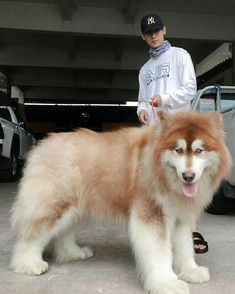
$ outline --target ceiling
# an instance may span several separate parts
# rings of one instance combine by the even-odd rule
[[[235,42],[235,0],[226,0],[215,3],[211,0],[203,1],[185,0],[179,1],[116,0],[70,0],[66,1],[58,0],[47,1],[43,0],[36,1],[30,0],[0,1],[0,69],[9,79],[12,85],[17,86],[23,91],[26,101],[73,101],[90,103],[94,102],[105,103],[124,103],[131,100],[136,102],[138,91],[138,70],[148,58],[148,48],[140,37],[139,23],[142,16],[152,11],[156,12],[161,15],[165,22],[167,29],[167,38],[173,45],[185,48],[191,55],[195,65],[224,42]]]

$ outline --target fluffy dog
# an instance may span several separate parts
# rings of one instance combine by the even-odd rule
[[[48,263],[42,259],[42,253],[46,246],[53,241],[54,257],[58,262],[90,258],[94,254],[89,247],[79,247],[75,238],[78,225],[91,218],[105,220],[113,217],[119,221],[125,219],[128,225],[130,239],[136,261],[139,276],[143,283],[146,292],[153,294],[157,293],[166,294],[189,293],[188,284],[184,281],[201,283],[209,280],[209,273],[207,268],[195,264],[191,230],[191,223],[210,202],[221,181],[230,171],[230,156],[223,139],[223,124],[219,113],[202,114],[195,112],[186,112],[173,114],[159,113],[159,120],[156,125],[139,128],[129,128],[107,133],[97,133],[87,130],[79,130],[74,132],[53,134],[39,143],[31,152],[21,181],[18,195],[12,210],[12,226],[18,240],[15,249],[11,265],[15,272],[31,275],[39,275],[48,270]]]

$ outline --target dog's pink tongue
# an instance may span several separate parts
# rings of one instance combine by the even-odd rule
[[[197,185],[194,183],[189,184],[183,183],[183,192],[185,196],[191,198],[195,197],[195,196],[197,192]]]

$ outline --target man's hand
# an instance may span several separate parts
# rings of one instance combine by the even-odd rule
[[[150,106],[151,105],[155,107],[159,107],[162,106],[162,99],[160,95],[156,95],[152,97],[150,102]]]
[[[146,124],[148,123],[148,114],[146,110],[141,110],[139,114],[139,119],[141,123]]]

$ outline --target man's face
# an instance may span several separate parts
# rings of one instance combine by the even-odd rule
[[[166,28],[164,27],[160,30],[152,30],[144,34],[142,34],[142,38],[145,42],[146,41],[150,48],[156,48],[160,46],[164,41],[164,36],[166,32]]]

